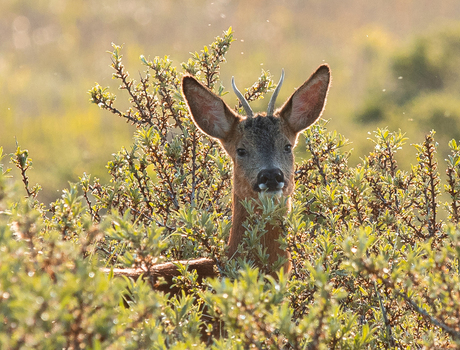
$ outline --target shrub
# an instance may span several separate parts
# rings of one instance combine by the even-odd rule
[[[246,223],[247,231],[242,248],[247,254],[237,261],[227,259],[224,253],[230,225],[230,163],[215,142],[202,134],[189,119],[180,92],[180,74],[168,58],[141,59],[146,68],[138,83],[130,78],[123,64],[120,47],[114,46],[112,54],[114,76],[128,95],[131,107],[124,112],[116,108],[115,95],[97,84],[90,92],[92,102],[137,126],[132,147],[118,152],[107,166],[112,180],[106,185],[86,174],[63,191],[62,197],[48,207],[35,198],[40,186],[30,188],[27,175],[32,164],[27,151],[20,148],[11,157],[13,164],[19,168],[27,196],[23,200],[9,177],[9,169],[0,166],[0,348],[87,348],[94,349],[187,348],[358,349],[460,346],[460,237],[457,228],[460,219],[460,147],[451,140],[445,183],[439,173],[434,132],[427,135],[423,143],[415,145],[416,161],[409,172],[399,169],[395,156],[405,142],[404,133],[378,129],[372,137],[375,147],[355,168],[348,165],[349,152],[342,151],[348,141],[338,133],[326,130],[326,122],[322,121],[305,132],[307,158],[298,164],[296,176],[297,187],[290,212],[285,213],[283,207],[269,199],[244,203],[251,213]],[[221,277],[199,284],[197,275],[180,266],[176,286],[182,291],[174,295],[164,295],[142,280],[115,278],[102,272],[101,267],[132,267],[195,257],[209,257],[215,261]],[[193,74],[221,96],[226,89],[218,84],[219,70],[234,37],[230,30],[181,66],[184,73]],[[251,241],[264,233],[265,224],[276,221],[283,229],[285,246],[291,253],[293,271],[289,277],[280,272],[276,279],[263,268],[264,254]],[[246,91],[246,99],[253,100],[262,97],[273,85],[270,75],[263,71],[259,80]],[[441,203],[442,191],[448,194],[449,202]]]

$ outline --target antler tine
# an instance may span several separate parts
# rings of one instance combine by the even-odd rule
[[[237,88],[234,81],[234,77],[232,77],[232,87],[236,95],[240,101],[246,113],[248,118],[254,117],[253,116],[253,112],[248,102],[243,95]]]
[[[284,69],[282,69],[282,71],[280,79],[278,84],[269,102],[267,113],[268,116],[272,116],[274,112],[275,108],[275,103],[279,92],[284,80]]]

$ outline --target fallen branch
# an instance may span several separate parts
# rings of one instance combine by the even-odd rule
[[[186,265],[188,271],[196,270],[198,277],[198,282],[202,282],[204,278],[215,277],[219,276],[218,270],[214,260],[206,258],[198,258],[200,259],[188,260],[183,260],[158,264],[136,268],[106,268],[102,269],[103,272],[110,273],[113,269],[113,275],[117,277],[124,276],[128,278],[136,280],[142,276],[143,280],[148,280],[152,287],[156,290],[167,292],[175,293],[179,292],[179,288],[173,287],[173,278],[181,275],[176,264]]]

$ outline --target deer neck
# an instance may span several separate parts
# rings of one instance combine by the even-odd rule
[[[228,257],[231,258],[235,257],[237,252],[238,246],[242,241],[245,230],[243,225],[249,215],[242,204],[242,199],[238,197],[235,193],[233,193],[232,208],[232,227],[230,233],[228,244]],[[266,248],[269,255],[269,264],[272,265],[277,260],[279,256],[289,259],[290,255],[286,250],[280,249],[280,243],[277,241],[282,233],[282,228],[278,225],[269,225],[266,227],[267,231],[261,240],[261,244]],[[284,266],[284,271],[289,272],[291,268],[289,260]]]
[[[237,250],[238,246],[242,241],[245,230],[243,225],[248,216],[248,214],[246,210],[242,204],[242,200],[233,192],[232,207],[232,225],[230,233],[228,244],[228,257],[233,258]]]

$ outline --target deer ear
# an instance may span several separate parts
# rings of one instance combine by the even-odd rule
[[[330,70],[328,65],[321,65],[303,85],[296,90],[281,108],[279,114],[288,124],[291,129],[296,133],[298,133],[313,124],[320,117],[324,107],[330,83]]]
[[[234,124],[237,120],[237,116],[225,103],[222,99],[200,83],[194,78],[190,76],[184,76],[182,80],[182,91],[195,124],[205,133],[210,136],[224,141],[230,133]]]

